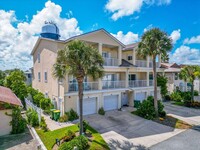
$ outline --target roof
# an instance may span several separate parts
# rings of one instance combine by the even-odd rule
[[[40,42],[42,39],[51,41],[61,43],[66,43],[71,41],[79,37],[81,37],[87,35],[96,33],[102,31],[107,35],[110,37],[120,45],[123,47],[125,47],[125,45],[112,35],[107,31],[104,29],[103,28],[89,32],[74,36],[69,38],[65,40],[55,40],[47,38],[39,37],[31,53],[32,56],[34,52],[35,51],[37,46]]]
[[[175,63],[161,63],[161,67],[164,68],[181,68],[180,65],[179,65]]]
[[[136,66],[129,62],[124,59],[122,59],[122,65],[121,63],[120,67],[132,67],[130,66],[135,67],[136,67]]]
[[[12,92],[13,91],[8,88],[1,86],[0,87],[0,102],[6,103],[19,106],[22,106],[22,104],[20,100],[19,101],[18,97]]]
[[[122,50],[131,50],[136,47],[138,46],[138,42],[136,43],[134,43],[126,45],[126,47]]]

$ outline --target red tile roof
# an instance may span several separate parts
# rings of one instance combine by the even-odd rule
[[[1,86],[0,87],[0,102],[2,102],[14,105],[22,106],[22,104],[20,100],[19,101],[18,97],[12,92],[13,91],[8,88]]]

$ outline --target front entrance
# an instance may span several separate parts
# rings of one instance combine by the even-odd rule
[[[121,105],[124,106],[128,106],[128,93],[127,92],[123,92],[121,95]]]

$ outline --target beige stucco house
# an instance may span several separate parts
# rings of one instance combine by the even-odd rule
[[[141,101],[145,99],[150,95],[153,95],[153,88],[152,65],[151,58],[149,57],[143,59],[138,56],[136,50],[138,44],[125,45],[119,41],[104,29],[100,29],[88,33],[72,37],[66,40],[56,40],[48,38],[39,37],[32,51],[33,59],[33,79],[32,86],[36,89],[38,89],[51,99],[54,104],[63,113],[70,110],[72,108],[78,112],[79,112],[78,90],[78,86],[76,80],[72,75],[68,74],[61,84],[60,88],[61,94],[59,99],[58,96],[58,80],[52,77],[52,67],[55,62],[58,50],[64,48],[66,44],[75,39],[81,40],[86,42],[99,50],[103,57],[105,62],[104,63],[105,76],[101,79],[95,81],[89,76],[85,78],[84,87],[83,114],[85,115],[97,113],[99,108],[103,107],[105,111],[118,109],[125,105],[130,106],[134,106],[134,100],[138,100]],[[159,60],[157,68],[158,72],[163,72],[163,69],[159,67],[161,62]],[[160,98],[160,90],[158,87],[158,98]]]
[[[190,84],[184,81],[179,78],[179,74],[181,70],[182,66],[175,63],[161,63],[161,67],[166,69],[165,70],[164,69],[165,75],[168,79],[168,81],[167,85],[169,93],[171,93],[177,89],[181,90],[182,91],[190,91],[191,89],[191,88]],[[199,79],[196,79],[194,82],[194,90],[200,91],[200,83]]]

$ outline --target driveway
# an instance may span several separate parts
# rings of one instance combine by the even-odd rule
[[[159,124],[155,122],[141,118],[137,116],[130,114],[130,112],[124,111],[120,111],[114,110],[116,111],[112,111],[106,112],[106,116],[102,116],[97,114],[86,116],[83,118],[88,121],[90,125],[96,129],[103,137],[105,140],[109,145],[111,149],[149,149],[146,147],[149,147],[167,139],[183,131],[181,130],[174,130],[173,128]]]
[[[164,108],[168,115],[171,115],[188,123],[194,125],[200,125],[200,109],[189,108],[181,106],[174,105],[169,102],[165,102],[164,105],[165,107]]]

